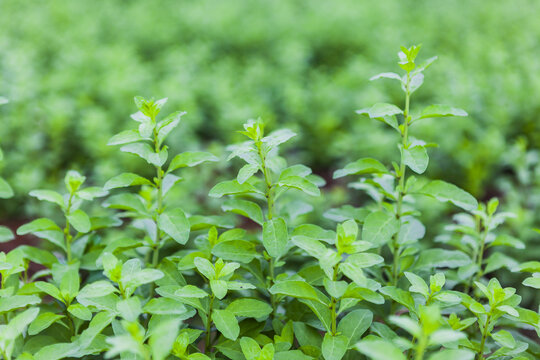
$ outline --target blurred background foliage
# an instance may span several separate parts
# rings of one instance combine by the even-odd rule
[[[445,103],[468,110],[469,118],[434,119],[421,123],[415,130],[418,137],[441,144],[430,152],[431,162],[427,175],[456,183],[484,201],[498,195],[507,209],[517,214],[511,231],[528,241],[538,239],[530,229],[538,219],[540,201],[539,178],[540,104],[539,1],[530,0],[499,1],[395,0],[363,1],[356,0],[316,1],[286,0],[263,1],[107,0],[67,1],[0,0],[0,93],[11,101],[0,109],[0,140],[7,159],[0,169],[16,190],[18,201],[1,203],[2,218],[34,217],[38,208],[26,195],[31,188],[58,188],[67,169],[78,169],[98,185],[122,171],[136,171],[145,164],[105,144],[112,134],[131,127],[129,116],[134,110],[133,95],[170,97],[165,111],[184,110],[188,112],[183,125],[168,141],[174,151],[207,149],[217,155],[224,154],[224,145],[241,139],[236,132],[247,118],[262,117],[270,130],[286,125],[300,134],[287,153],[290,163],[304,162],[329,181],[333,171],[353,159],[368,156],[389,162],[398,156],[393,132],[353,112],[377,102],[402,102],[402,92],[391,82],[368,82],[375,73],[397,70],[396,55],[400,45],[423,44],[422,58],[439,55],[438,63],[428,70],[425,85],[412,97],[413,108],[433,103]],[[219,174],[228,171],[224,163],[189,174],[183,192],[200,196],[177,197],[195,212]],[[340,186],[330,184],[326,200],[318,200],[323,207],[359,200]],[[439,211],[429,211],[428,218],[435,218]],[[199,182],[203,175],[208,183]]]

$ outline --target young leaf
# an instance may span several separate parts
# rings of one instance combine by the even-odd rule
[[[285,222],[282,218],[275,218],[265,222],[263,226],[263,244],[266,250],[271,257],[278,258],[282,256],[286,252],[288,240],[288,231],[287,226]]]
[[[475,210],[478,206],[478,204],[475,198],[467,192],[452,184],[440,180],[436,180],[430,182],[418,191],[421,194],[430,196],[442,202],[450,202],[463,209],[469,211]]]
[[[117,188],[132,186],[145,185],[153,185],[150,181],[136,174],[132,173],[123,173],[114,177],[105,183],[104,188],[105,190],[109,190]]]
[[[330,333],[326,333],[324,337],[321,350],[325,360],[341,360],[345,354],[347,350],[349,341],[348,338],[342,335],[331,335]]]
[[[219,332],[225,337],[231,340],[235,341],[238,337],[240,332],[240,328],[237,320],[233,313],[227,310],[215,310],[212,314],[212,319],[216,326]]]
[[[190,224],[182,210],[178,208],[171,210],[167,210],[158,216],[158,227],[162,230],[174,240],[180,244],[183,245],[189,240]]]
[[[340,178],[349,175],[357,175],[373,173],[386,173],[388,172],[386,168],[383,164],[376,160],[371,158],[364,158],[348,164],[345,168],[335,171],[333,175],[334,179]]]
[[[382,211],[376,211],[366,217],[364,223],[362,230],[362,240],[370,242],[377,246],[381,246],[388,242],[392,237],[396,233],[399,231],[399,223],[393,215]]]

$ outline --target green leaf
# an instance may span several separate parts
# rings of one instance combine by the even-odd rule
[[[516,342],[512,334],[505,330],[501,330],[496,333],[492,333],[491,336],[499,345],[510,348],[514,348],[516,344]]]
[[[342,335],[336,335],[334,336],[327,332],[324,337],[322,345],[322,353],[325,360],[341,360],[345,354],[347,350],[348,346],[348,338]]]
[[[25,235],[29,233],[34,233],[49,230],[62,230],[53,221],[47,218],[39,218],[19,227],[17,230],[17,235]]]
[[[362,268],[373,267],[373,266],[384,262],[384,258],[379,255],[371,253],[355,253],[357,254],[350,255],[345,262],[353,264],[358,267]]]
[[[263,237],[262,241],[265,248],[269,255],[274,258],[278,258],[285,254],[287,249],[288,237],[288,231],[287,226],[285,222],[282,218],[275,218],[265,222],[263,226]]]
[[[369,79],[371,81],[377,80],[383,78],[398,80],[398,81],[402,82],[401,76],[395,73],[391,72],[383,72],[385,73],[381,73],[374,76]]]
[[[168,318],[161,321],[153,328],[148,342],[152,353],[151,360],[163,360],[169,357],[171,351],[177,338],[180,325],[180,319],[174,318]]]
[[[435,104],[437,105],[432,105],[427,107],[423,109],[421,114],[418,119],[454,116],[459,116],[461,117],[468,116],[467,112],[461,109],[453,107],[446,105]]]
[[[193,167],[202,163],[207,162],[215,162],[219,160],[217,157],[210,153],[206,152],[185,152],[175,156],[172,160],[168,168],[167,172],[170,172],[180,168],[187,167]]]
[[[272,294],[277,294],[284,295],[296,298],[309,299],[321,302],[319,297],[313,286],[304,281],[294,280],[288,280],[275,283],[268,291]]]
[[[13,310],[31,305],[40,304],[41,300],[38,296],[34,295],[13,295],[9,297],[0,298],[0,313],[8,312]]]
[[[313,196],[320,196],[320,191],[317,185],[316,185],[307,179],[299,176],[287,176],[289,177],[279,179],[278,184],[279,186],[297,189],[302,191],[307,194]]]
[[[399,231],[399,221],[392,215],[383,211],[377,211],[368,215],[365,219],[362,231],[362,240],[370,242],[379,247],[387,243],[392,237],[395,234]]]
[[[180,244],[184,245],[189,239],[190,229],[190,224],[182,210],[178,208],[171,210],[167,210],[158,216],[158,227],[174,240]]]
[[[143,138],[140,134],[138,130],[127,130],[119,133],[115,135],[108,141],[107,145],[111,146],[114,145],[119,145],[146,140],[149,140],[149,138]]]
[[[210,281],[210,287],[212,291],[212,292],[216,297],[217,298],[221,300],[222,299],[226,296],[228,288],[227,286],[227,282],[223,280],[217,280],[213,279],[211,280]]]
[[[149,164],[160,167],[166,162],[168,155],[166,148],[163,148],[159,153],[155,153],[151,146],[145,143],[130,143],[132,144],[125,145],[120,149],[121,151],[134,154],[138,156],[148,162]]]
[[[512,236],[506,234],[502,234],[497,236],[493,242],[488,244],[489,247],[498,246],[507,246],[512,247],[518,249],[525,249],[525,243],[518,239]]]
[[[60,206],[62,208],[64,208],[64,201],[62,195],[61,195],[57,192],[49,190],[34,190],[29,193],[29,195],[38,199],[38,200],[51,202],[56,204]]]
[[[473,360],[475,354],[472,351],[464,349],[444,349],[439,351],[438,351],[430,356],[427,360],[447,360],[451,359],[468,360]]]
[[[353,345],[357,343],[361,338],[361,337],[366,331],[370,327],[373,320],[373,315],[371,311],[363,309],[358,309],[349,313],[342,318],[339,323],[337,328],[337,332],[347,337],[348,341],[348,347]]]
[[[409,286],[409,291],[421,294],[427,299],[429,296],[430,291],[428,286],[424,280],[422,278],[415,274],[410,272],[404,272],[405,275],[411,284],[410,288]]]
[[[138,318],[142,312],[140,300],[138,297],[131,297],[126,299],[118,301],[116,305],[117,310],[122,318],[128,321],[133,322],[137,321]]]
[[[414,300],[409,292],[398,288],[393,286],[385,286],[379,290],[382,294],[387,296],[399,304],[404,305],[407,309],[411,310],[415,310],[415,304]]]
[[[67,218],[69,222],[75,229],[76,230],[81,233],[86,233],[90,231],[91,227],[91,225],[90,220],[87,214],[83,211],[79,209],[78,209],[74,211],[67,215]]]
[[[356,344],[356,349],[360,352],[368,357],[373,360],[406,360],[406,358],[402,351],[392,343],[388,341],[381,339],[373,338],[365,339]]]
[[[450,202],[459,207],[465,210],[470,211],[477,209],[478,205],[477,200],[467,192],[452,184],[440,180],[436,180],[430,182],[418,191],[418,193],[432,197],[442,202]]]
[[[377,160],[370,158],[363,158],[348,164],[342,169],[340,169],[334,172],[333,177],[335,179],[350,175],[358,175],[374,173],[386,173],[388,172],[385,166]]]
[[[233,313],[227,310],[215,310],[212,314],[212,319],[218,331],[225,337],[231,340],[235,341],[238,337],[240,332],[240,328],[237,320]]]
[[[240,345],[243,353],[246,359],[247,360],[258,360],[259,355],[261,351],[261,349],[257,342],[251,338],[247,337],[242,337],[240,340]]]
[[[68,312],[77,318],[83,320],[83,321],[87,321],[91,320],[92,316],[92,315],[91,311],[82,305],[80,304],[72,304],[67,308]]]
[[[157,138],[160,145],[163,142],[172,130],[176,128],[180,122],[182,116],[187,113],[183,111],[178,111],[169,115],[164,119],[157,124],[158,133]]]
[[[287,141],[293,137],[297,134],[288,129],[280,129],[271,133],[267,136],[262,139],[262,142],[267,144],[269,148],[272,148],[281,144]]]
[[[248,263],[255,258],[258,254],[255,249],[255,245],[251,242],[243,240],[231,240],[220,242],[213,247],[211,251],[213,255],[228,261],[236,261],[244,263]]]
[[[238,173],[237,178],[238,183],[242,184],[259,171],[260,168],[258,164],[246,164],[240,169]]]
[[[105,280],[100,280],[89,283],[80,290],[77,297],[86,298],[101,297],[109,295],[109,294],[119,292],[109,281]]]
[[[471,259],[464,253],[460,251],[456,250],[448,250],[436,248],[432,249],[428,249],[421,252],[419,257],[414,267],[418,269],[423,268],[438,268],[442,267],[455,268],[463,266],[471,263]]]
[[[160,297],[151,299],[143,308],[143,312],[148,313],[155,315],[169,315],[179,319],[186,319],[191,317],[195,314],[194,310],[188,310],[181,302],[174,299]]]
[[[405,164],[415,172],[419,174],[424,173],[427,168],[429,161],[429,157],[426,150],[424,146],[420,145],[417,145],[403,150],[403,159]]]
[[[264,318],[268,316],[272,311],[272,307],[268,304],[262,301],[254,299],[245,298],[235,300],[227,306],[227,310],[237,316],[256,318]]]
[[[377,103],[370,108],[366,110],[358,110],[357,113],[360,114],[366,114],[372,119],[395,115],[404,113],[403,111],[395,105],[387,103]]]
[[[0,226],[0,243],[2,243],[10,241],[14,239],[14,235],[12,231],[7,227],[3,226]]]
[[[234,180],[227,181],[221,182],[216,185],[210,190],[209,195],[210,197],[219,198],[225,195],[237,195],[244,194],[255,193],[263,195],[263,192],[257,189],[252,185],[248,183],[241,184]]]
[[[53,312],[46,312],[41,314],[29,325],[28,331],[29,335],[35,335],[46,329],[54,323],[59,320],[65,317],[65,316],[52,313]]]
[[[207,293],[203,290],[195,286],[191,285],[187,285],[175,291],[175,295],[182,297],[191,298],[203,298],[208,296],[208,293]]]
[[[528,277],[523,281],[523,285],[534,288],[539,289],[540,289],[540,277]]]
[[[114,177],[105,183],[104,188],[105,190],[109,190],[117,188],[142,185],[152,185],[152,182],[145,178],[133,173],[123,173]]]
[[[14,193],[10,185],[1,177],[0,178],[0,198],[4,199],[11,198],[14,194]]]
[[[261,209],[258,204],[251,201],[246,200],[234,199],[227,199],[222,206],[222,210],[227,211],[241,215],[246,217],[261,225],[263,224],[263,214]]]
[[[199,272],[208,279],[214,279],[216,275],[214,267],[207,259],[200,257],[196,257],[194,260],[194,264]]]

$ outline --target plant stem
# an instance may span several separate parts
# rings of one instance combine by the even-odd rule
[[[163,211],[162,181],[163,177],[163,171],[161,166],[156,166],[156,177],[155,184],[157,191],[157,202],[154,221],[155,219],[156,225],[155,246],[153,251],[152,262],[152,267],[155,268],[157,267],[159,259],[160,235],[160,230],[158,225],[158,220],[159,216]],[[158,133],[155,127],[154,130],[154,145],[156,155],[160,152],[160,146],[158,138]],[[154,121],[156,119],[151,119]]]
[[[72,205],[73,193],[71,193],[69,198],[68,203],[65,214],[66,214],[66,224],[64,229],[64,233],[66,244],[66,246],[67,262],[70,263],[72,259],[71,247],[72,237],[70,230],[70,223],[68,217],[69,214],[71,210]]]
[[[330,309],[331,313],[331,333],[334,337],[337,333],[337,319],[336,306],[338,299],[337,299],[332,296],[331,299]],[[338,269],[338,267],[339,263],[334,266],[333,276],[332,281],[337,281]]]
[[[209,307],[207,316],[206,327],[205,351],[205,354],[209,354],[211,350],[211,333],[212,317],[214,298],[215,298],[214,294],[211,294],[210,297]]]
[[[273,216],[274,201],[274,197],[273,186],[270,174],[266,166],[265,160],[266,159],[262,152],[261,142],[260,140],[255,142],[259,157],[260,157],[262,170],[266,187],[265,195],[267,202],[267,206],[268,210],[267,217],[268,220],[272,220]],[[270,281],[268,287],[269,289],[275,282],[275,259],[270,256],[269,263],[269,273]],[[275,317],[277,306],[275,298],[273,294],[270,294],[270,299],[273,310],[272,317]]]
[[[485,343],[487,338],[489,325],[491,320],[491,311],[490,311],[487,316],[486,322],[484,328],[481,341],[479,353],[478,351],[477,356],[477,360],[484,360],[483,352],[484,354]]]
[[[410,100],[410,74],[408,71],[407,74],[405,107],[403,115],[404,119],[402,134],[401,153],[400,165],[398,177],[399,178],[398,191],[398,197],[396,205],[396,218],[401,224],[403,197],[404,199],[405,191],[406,167],[403,153],[408,144],[408,130],[410,118],[409,114]],[[392,283],[396,287],[399,279],[399,255],[401,250],[399,244],[397,244],[397,233],[393,238],[393,254],[392,277]]]
[[[426,338],[422,333],[422,335],[419,339],[416,349],[416,353],[415,360],[423,360],[426,347]]]

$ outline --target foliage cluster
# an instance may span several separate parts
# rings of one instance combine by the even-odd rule
[[[396,133],[399,161],[386,165],[374,158],[361,158],[334,172],[332,178],[355,177],[349,186],[371,198],[361,208],[349,204],[329,210],[324,216],[335,223],[331,228],[308,222],[306,215],[315,209],[309,199],[319,197],[326,181],[303,164],[290,164],[279,152],[279,147],[297,135],[289,128],[268,132],[262,120],[248,120],[239,133],[245,140],[228,147],[228,161],[241,165],[235,178],[216,183],[207,194],[220,202],[224,214],[191,214],[171,198],[172,189],[182,186],[182,178],[192,167],[219,162],[219,158],[209,152],[188,151],[175,154],[166,140],[185,115],[183,111],[161,116],[167,99],[134,98],[138,111],[131,116],[138,126],[113,136],[107,143],[143,160],[149,168],[142,173],[124,172],[109,179],[103,186],[88,186],[86,177],[73,170],[66,172],[64,193],[43,189],[30,191],[30,196],[55,205],[57,217],[36,219],[16,229],[19,236],[31,234],[47,242],[54,251],[23,245],[0,255],[0,355],[5,359],[34,360],[118,358],[144,360],[180,359],[185,360],[224,359],[243,360],[318,359],[433,360],[536,359],[539,355],[540,314],[535,310],[521,306],[521,286],[509,287],[492,274],[498,270],[525,273],[522,286],[540,289],[540,262],[519,262],[504,252],[504,248],[525,249],[525,243],[502,230],[511,213],[501,212],[496,198],[480,204],[472,195],[451,183],[424,177],[429,161],[428,149],[434,145],[415,137],[418,124],[433,119],[468,116],[464,110],[446,105],[415,106],[413,97],[424,82],[424,73],[437,57],[418,63],[419,45],[400,49],[398,64],[404,74],[385,72],[372,78],[396,82],[403,92],[404,106],[380,102],[356,113],[383,123]],[[436,246],[425,246],[426,228],[417,202],[427,199],[450,204],[459,211],[451,221],[439,219],[446,227],[435,239]],[[0,179],[0,196],[5,199],[14,193],[6,181]],[[14,238],[9,228],[1,227],[0,242]],[[41,266],[39,271],[30,271],[32,263]],[[93,204],[100,204],[103,210],[94,212]]]

